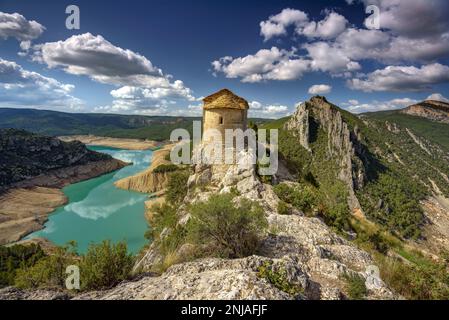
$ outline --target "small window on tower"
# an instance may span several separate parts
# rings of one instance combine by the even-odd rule
[[[220,125],[223,124],[223,117],[221,116],[219,116],[219,123]]]

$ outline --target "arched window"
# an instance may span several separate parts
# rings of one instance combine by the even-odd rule
[[[219,116],[219,124],[222,125],[223,123],[223,117],[221,116]]]

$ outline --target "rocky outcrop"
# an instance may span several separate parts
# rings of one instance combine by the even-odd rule
[[[17,241],[28,234],[41,229],[47,220],[48,215],[56,209],[66,203],[67,199],[61,189],[67,185],[92,178],[117,170],[127,165],[122,161],[111,158],[111,159],[93,162],[86,164],[53,170],[30,179],[18,182],[9,186],[9,189],[0,195],[0,245]]]
[[[7,189],[13,185],[42,175],[47,175],[50,171],[59,173],[65,175],[64,170],[69,167],[76,168],[96,162],[103,161],[103,165],[113,159],[108,155],[95,152],[87,149],[85,145],[78,141],[68,143],[52,137],[38,135],[21,130],[11,129],[2,129],[0,132],[0,188]],[[119,164],[115,160],[114,164]]]
[[[265,211],[269,225],[269,229],[261,245],[258,255],[236,260],[216,259],[206,259],[177,264],[171,267],[159,277],[145,277],[135,282],[123,284],[107,292],[97,292],[85,295],[79,298],[121,299],[123,297],[133,299],[321,299],[343,299],[346,294],[346,283],[343,277],[347,274],[357,274],[367,279],[368,299],[390,299],[396,297],[378,277],[376,285],[370,285],[368,270],[375,269],[374,263],[369,254],[337,235],[319,219],[307,217],[297,210],[291,215],[280,215],[277,211],[279,199],[273,191],[271,186],[261,182],[257,176],[255,165],[244,165],[250,154],[243,152],[238,157],[241,161],[232,165],[215,165],[197,164],[193,166],[193,172],[188,180],[188,192],[183,204],[178,208],[179,223],[184,224],[190,217],[186,209],[190,203],[206,200],[211,194],[233,192],[237,194],[235,202],[243,197],[258,202]],[[291,284],[301,288],[302,295],[294,296],[287,294],[258,275],[259,268],[267,263],[277,270],[281,270]],[[137,264],[137,269],[150,271],[154,265],[160,263],[163,259],[154,243]],[[202,153],[201,147],[195,153]]]
[[[115,186],[122,189],[136,191],[144,193],[153,193],[163,191],[168,183],[168,179],[171,173],[169,172],[154,172],[154,169],[163,164],[169,164],[170,162],[167,158],[173,146],[171,143],[158,150],[153,153],[152,161],[150,166],[148,169],[133,176],[125,178],[115,182]]]
[[[434,121],[449,124],[449,103],[439,101],[431,100],[427,100],[420,103],[412,105],[402,110],[401,109],[401,113],[407,114],[409,115],[421,117]]]
[[[0,244],[4,244],[17,241],[27,234],[42,229],[43,225],[47,220],[48,214],[58,207],[66,203],[67,199],[60,189],[70,184],[88,179],[117,170],[127,165],[122,161],[114,159],[108,155],[102,154],[88,150],[81,142],[63,142],[55,138],[37,135],[21,130],[8,129],[0,131],[0,192]]]
[[[331,161],[335,161],[340,169],[336,176],[342,181],[348,186],[349,194],[349,206],[355,211],[361,211],[361,207],[355,195],[355,190],[362,188],[366,179],[365,170],[362,159],[363,157],[363,147],[360,141],[360,133],[357,126],[351,127],[348,124],[343,118],[340,110],[335,106],[329,103],[324,97],[316,96],[309,101],[298,105],[296,111],[285,125],[285,128],[298,138],[301,145],[311,153],[310,143],[314,140],[318,129],[324,130],[327,134],[327,147],[326,152],[327,158]]]

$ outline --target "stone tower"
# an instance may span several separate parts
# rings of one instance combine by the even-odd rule
[[[203,99],[203,137],[206,130],[215,129],[219,131],[224,139],[226,129],[242,129],[244,132],[247,128],[247,112],[249,108],[248,102],[244,99],[236,95],[227,89],[223,89]],[[207,143],[207,138],[202,140]]]

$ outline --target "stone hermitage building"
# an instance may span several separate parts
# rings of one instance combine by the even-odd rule
[[[240,129],[244,131],[247,129],[247,112],[249,108],[248,102],[244,99],[236,95],[228,89],[223,89],[203,99],[203,141],[208,142],[214,138],[204,134],[209,130],[214,129],[221,133],[224,142],[225,137],[225,129]]]

